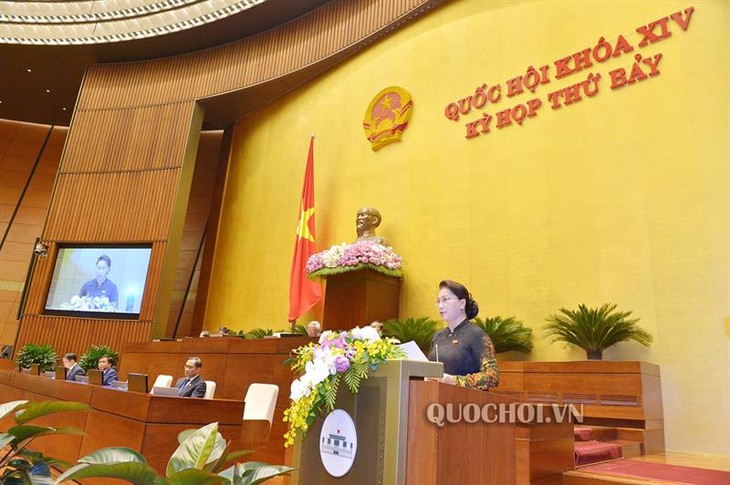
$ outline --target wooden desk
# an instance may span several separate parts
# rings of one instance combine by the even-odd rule
[[[210,337],[206,338],[188,338],[176,341],[127,343],[121,355],[120,378],[125,379],[128,372],[148,373],[151,383],[160,373],[181,377],[186,360],[191,356],[200,357],[203,363],[201,375],[204,379],[216,381],[217,386],[215,396],[223,399],[242,400],[250,384],[255,382],[275,384],[280,387],[268,443],[253,447],[245,447],[256,452],[248,459],[276,464],[285,464],[284,436],[288,424],[283,422],[283,413],[289,404],[290,386],[294,377],[289,366],[283,363],[290,357],[291,350],[316,340],[308,337],[294,337],[263,339],[243,339],[235,337]]]
[[[241,449],[242,417],[244,404],[242,400],[202,399],[188,399],[158,396],[63,381],[9,371],[0,371],[0,394],[4,396],[3,402],[24,399],[36,401],[51,400],[69,400],[87,403],[92,408],[87,412],[64,413],[39,419],[39,424],[50,426],[72,426],[85,430],[86,436],[58,436],[39,439],[33,447],[46,454],[72,462],[100,448],[111,446],[125,446],[140,451],[159,474],[164,475],[168,459],[178,446],[177,435],[185,429],[198,428],[215,421],[219,422],[219,430],[225,439],[232,441],[232,450]],[[8,423],[3,419],[3,427]]]
[[[232,400],[179,398],[150,395],[92,386],[91,409],[88,414],[86,426],[87,435],[83,439],[80,451],[81,457],[98,449],[111,446],[124,446],[140,451],[146,458],[149,464],[163,474],[168,460],[178,446],[177,435],[185,429],[198,428],[215,421],[219,422],[219,431],[227,441],[238,442],[240,438],[243,407],[243,402]]]
[[[642,441],[645,454],[664,451],[663,413],[660,372],[658,365],[639,361],[584,361],[562,362],[506,362],[500,362],[500,384],[493,392],[509,396],[523,402],[562,403],[574,404],[582,410],[585,425],[618,427],[632,433],[629,438]]]

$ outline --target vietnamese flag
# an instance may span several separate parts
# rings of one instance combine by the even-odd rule
[[[314,136],[311,137],[300,204],[299,215],[297,226],[294,254],[290,274],[290,304],[288,321],[292,322],[315,305],[322,297],[321,287],[319,283],[309,279],[306,270],[306,264],[309,257],[315,253],[315,229],[314,206],[313,150]]]

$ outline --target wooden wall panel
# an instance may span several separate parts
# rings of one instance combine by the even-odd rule
[[[227,176],[228,161],[233,134],[233,129],[229,127],[224,132],[219,153],[218,167],[211,197],[210,217],[208,221],[205,247],[201,257],[199,276],[196,287],[197,291],[191,325],[187,335],[196,336],[203,330],[207,296],[210,284],[210,280],[214,259],[223,198]]]
[[[103,321],[92,319],[57,317],[32,315],[24,317],[22,331],[18,338],[18,349],[27,343],[52,345],[60,356],[68,352],[75,352],[80,356],[92,345],[109,345],[121,353],[124,342],[147,341],[151,326],[151,321],[109,320]]]
[[[157,297],[159,294],[159,285],[162,273],[162,269],[164,262],[164,255],[167,249],[167,242],[153,242],[152,249],[152,255],[148,272],[148,277],[145,286],[145,296],[142,302],[140,313],[141,320],[151,320],[155,312],[157,301]]]
[[[220,163],[223,131],[203,132],[200,140],[193,179],[178,260],[172,299],[167,325],[166,337],[198,336],[201,329],[192,330],[194,308],[196,303],[200,269],[202,258],[201,242],[204,236],[211,212],[215,187],[218,180],[218,171],[225,171],[225,165]],[[186,299],[185,293],[192,275],[192,282]],[[175,334],[176,323],[178,327]]]
[[[62,149],[68,130],[64,127],[52,127],[4,120],[0,120],[0,195],[0,235],[8,234],[0,247],[0,345],[13,345],[18,331],[17,311],[33,250],[35,239],[41,236],[46,213],[51,197],[52,181],[60,162]]]
[[[49,281],[52,275],[54,263],[57,252],[57,246],[54,244],[50,244],[47,257],[43,258],[38,257],[35,261],[34,270],[30,278],[26,283],[26,297],[24,313],[40,314],[44,306],[47,295],[47,281]]]
[[[56,185],[55,197],[49,214],[44,239],[62,241],[86,241],[93,242],[166,240],[177,193],[177,182],[180,176],[179,167],[158,170],[138,171],[128,171],[112,173],[89,173],[59,174]]]
[[[179,143],[186,138],[192,103],[187,102],[120,110],[81,111],[76,113],[60,171],[61,174],[74,173],[105,173],[121,171],[140,171],[178,167],[184,154],[184,146]]]

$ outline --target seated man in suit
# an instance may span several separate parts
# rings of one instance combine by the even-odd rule
[[[179,390],[178,395],[181,397],[196,397],[201,398],[205,396],[207,386],[206,383],[199,374],[202,366],[202,362],[200,358],[196,357],[189,357],[184,366],[185,377],[178,380],[176,386]]]
[[[118,375],[116,369],[113,367],[115,363],[113,357],[105,355],[99,359],[98,364],[98,369],[102,371],[102,386],[111,386],[114,381],[118,380]]]
[[[67,369],[66,376],[66,380],[71,381],[75,381],[76,376],[84,375],[84,371],[77,362],[77,357],[75,353],[67,353],[62,359],[64,367]]]

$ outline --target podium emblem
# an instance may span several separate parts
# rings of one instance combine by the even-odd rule
[[[341,409],[335,409],[324,420],[321,431],[319,445],[321,461],[327,472],[334,477],[344,476],[351,468],[357,452],[357,434],[353,420],[347,412]]]

